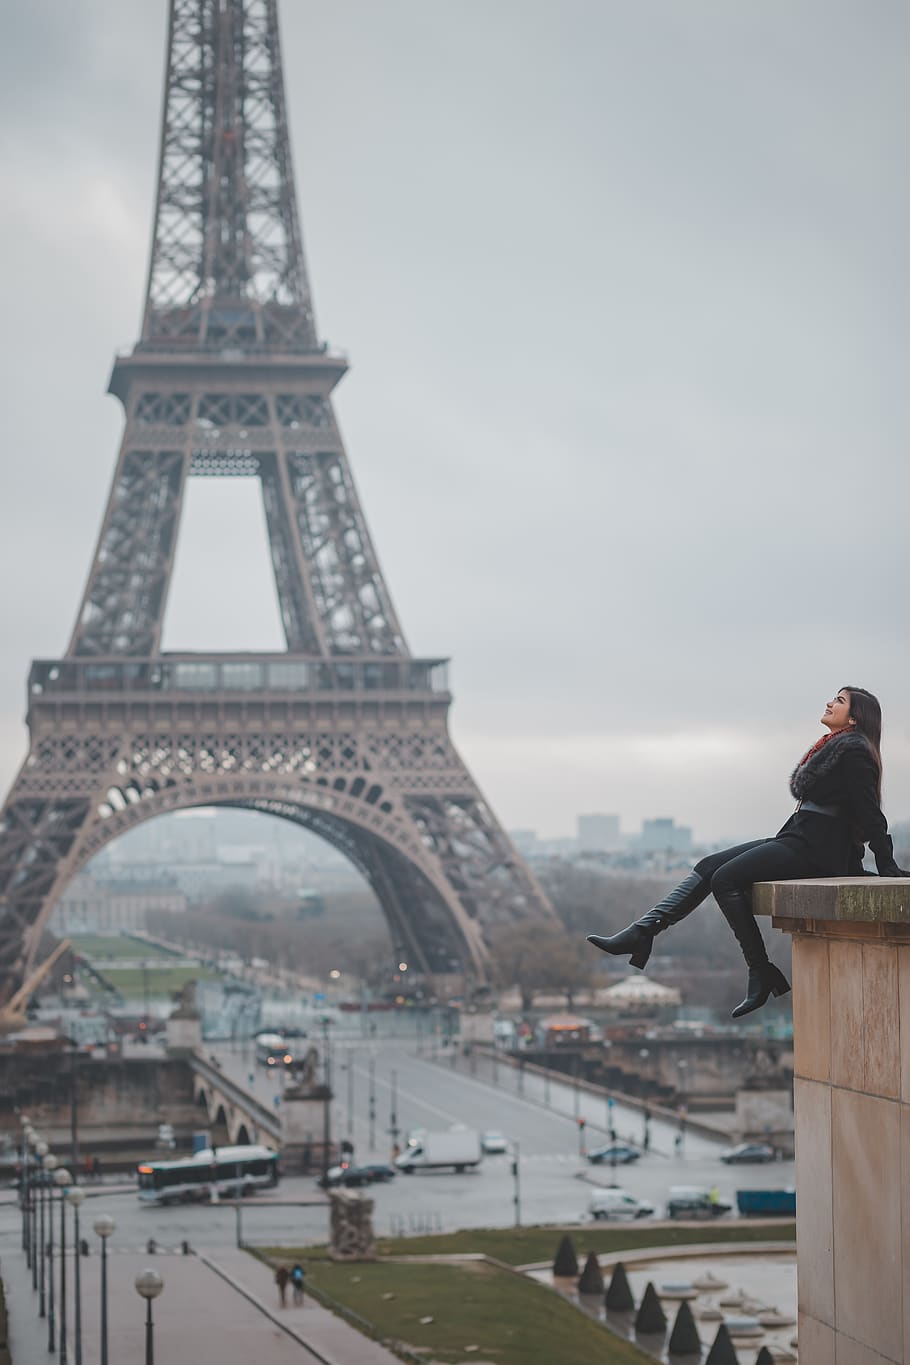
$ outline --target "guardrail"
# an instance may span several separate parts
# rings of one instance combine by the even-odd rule
[[[28,688],[30,696],[94,693],[230,693],[262,693],[299,695],[309,693],[348,694],[362,692],[412,695],[417,694],[449,695],[447,659],[374,658],[319,659],[270,655],[220,656],[184,656],[176,655],[129,659],[111,658],[37,660],[31,666]]]

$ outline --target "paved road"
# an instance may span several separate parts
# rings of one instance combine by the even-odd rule
[[[518,1075],[502,1065],[487,1071],[462,1056],[439,1049],[439,1060],[415,1053],[416,1040],[378,1039],[371,1044],[356,1036],[336,1039],[331,1053],[336,1097],[332,1107],[333,1137],[352,1136],[357,1161],[389,1159],[393,1086],[400,1134],[414,1127],[445,1128],[457,1122],[481,1130],[498,1130],[518,1144],[522,1222],[573,1222],[585,1217],[592,1188],[588,1181],[610,1182],[610,1168],[592,1167],[580,1155],[572,1085],[524,1076],[524,1095],[517,1094]],[[514,1183],[509,1156],[487,1156],[477,1171],[401,1174],[388,1184],[370,1187],[376,1203],[375,1224],[378,1234],[481,1226],[508,1226],[514,1221]],[[671,1184],[714,1186],[732,1203],[737,1188],[782,1187],[795,1183],[792,1162],[730,1168],[717,1159],[723,1145],[689,1132],[680,1155],[673,1151],[677,1125],[654,1119],[651,1124],[651,1150],[633,1165],[618,1168],[614,1177],[621,1186],[662,1211]],[[89,1186],[86,1227],[103,1211],[111,1214],[119,1225],[112,1245],[139,1250],[151,1237],[164,1246],[177,1246],[184,1238],[201,1250],[235,1243],[238,1218],[232,1206],[188,1205],[158,1208],[141,1205],[134,1191],[98,1194]],[[243,1205],[241,1231],[244,1241],[275,1244],[326,1240],[326,1209],[289,1207],[287,1202],[325,1199],[312,1178],[285,1177],[271,1202]],[[210,1047],[227,1073],[244,1082],[253,1068],[257,1098],[273,1104],[282,1080],[251,1060],[251,1051],[239,1043]],[[579,1096],[579,1111],[589,1119],[585,1137],[591,1148],[606,1138],[607,1112],[602,1098]],[[643,1124],[639,1111],[617,1104],[612,1112],[618,1136],[640,1144]],[[12,1233],[12,1211],[0,1210],[0,1257]],[[371,1048],[376,1121],[369,1119]]]
[[[499,1130],[520,1147],[521,1217],[526,1222],[574,1221],[585,1214],[591,1189],[582,1177],[610,1181],[610,1168],[592,1167],[580,1156],[576,1111],[587,1119],[585,1138],[590,1149],[607,1139],[608,1109],[601,1097],[577,1094],[571,1084],[518,1074],[503,1064],[493,1067],[448,1049],[416,1055],[416,1040],[380,1039],[369,1042],[355,1036],[335,1038],[332,1049],[333,1083],[332,1129],[334,1138],[350,1136],[355,1146],[355,1160],[388,1160],[392,1142],[391,1128],[396,1125],[401,1135],[416,1127],[439,1129],[459,1123],[481,1130]],[[514,1185],[509,1157],[490,1156],[476,1172],[400,1175],[391,1184],[372,1187],[378,1231],[510,1224],[514,1218]],[[652,1119],[650,1149],[635,1165],[618,1168],[615,1178],[624,1188],[662,1209],[671,1184],[714,1186],[733,1203],[736,1188],[780,1187],[794,1184],[793,1163],[781,1162],[766,1166],[728,1167],[717,1159],[726,1143],[687,1132],[681,1153],[674,1151],[677,1123]],[[225,1071],[243,1083],[253,1073],[256,1096],[271,1104],[281,1092],[282,1078],[253,1062],[241,1044],[224,1044],[214,1049]],[[611,1113],[618,1136],[639,1146],[644,1132],[640,1111],[617,1103]],[[282,1198],[298,1188],[313,1194],[313,1182],[290,1179],[282,1182]],[[375,1122],[369,1121],[371,1069],[375,1099]],[[249,1209],[243,1216],[252,1229],[263,1214]],[[300,1215],[309,1224],[315,1216],[309,1212]]]

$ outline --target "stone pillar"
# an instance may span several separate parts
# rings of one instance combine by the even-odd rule
[[[195,979],[186,982],[180,993],[180,1003],[171,1013],[167,1021],[166,1034],[166,1044],[168,1051],[174,1055],[185,1055],[195,1051],[201,1047],[202,1039],[201,1017],[195,1005]]]
[[[356,1191],[343,1189],[333,1189],[328,1192],[331,1206],[330,1223],[330,1238],[329,1259],[341,1261],[363,1261],[376,1259],[372,1219],[374,1200]]]
[[[753,893],[756,912],[772,914],[774,925],[793,935],[794,1090],[796,1161],[800,1365],[906,1365],[910,1360],[910,880],[867,878],[763,884]]]
[[[332,1092],[317,1084],[286,1085],[281,1103],[282,1168],[285,1173],[321,1171],[323,1163],[325,1114],[326,1105],[332,1103]],[[328,1156],[329,1165],[335,1160],[335,1149],[331,1147]]]

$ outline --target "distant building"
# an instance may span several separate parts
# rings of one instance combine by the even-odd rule
[[[259,866],[251,860],[226,861],[207,860],[198,862],[186,861],[171,864],[167,874],[188,902],[206,901],[229,889],[240,887],[251,890],[256,888],[259,877]],[[117,866],[117,879],[122,884],[155,884],[156,876],[161,877],[160,865],[131,862]]]
[[[81,872],[68,884],[52,914],[50,925],[52,931],[63,936],[82,933],[113,933],[147,928],[147,915],[152,911],[163,910],[179,914],[187,909],[187,898],[172,879],[158,878],[149,883],[131,879],[126,881],[97,879],[89,872]]]
[[[612,852],[618,850],[622,845],[619,816],[612,814],[582,814],[577,816],[577,843],[580,851]]]
[[[524,856],[532,856],[539,851],[539,839],[536,831],[532,829],[516,829],[507,832],[518,852]]]
[[[672,818],[664,817],[644,820],[641,835],[637,844],[641,850],[647,852],[662,852],[689,853],[692,848],[692,831],[690,827],[677,826]]]

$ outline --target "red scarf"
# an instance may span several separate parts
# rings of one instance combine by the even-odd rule
[[[831,731],[824,735],[808,750],[800,761],[797,767],[801,767],[824,747],[828,743],[833,739],[839,736],[849,732],[849,727],[845,727],[839,730]]]

